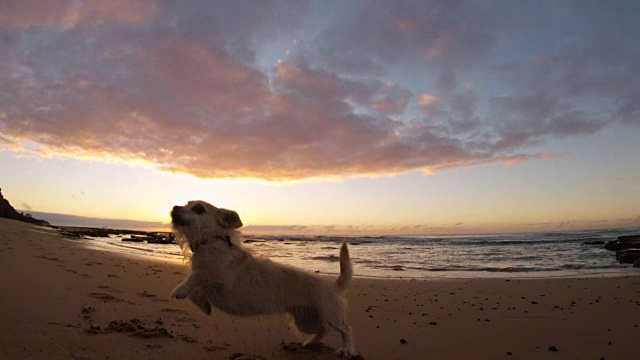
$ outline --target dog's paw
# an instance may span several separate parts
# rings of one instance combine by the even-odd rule
[[[350,347],[348,348],[341,348],[339,349],[335,352],[337,356],[345,358],[351,358],[355,356],[357,354],[354,348]]]
[[[211,305],[208,301],[201,299],[195,299],[192,295],[190,298],[192,302],[193,303],[207,315],[210,315],[212,311]]]
[[[171,296],[172,298],[183,299],[190,295],[187,287],[180,285],[177,287],[172,291]]]

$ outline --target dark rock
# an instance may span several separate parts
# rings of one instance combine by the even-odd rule
[[[68,237],[72,237],[81,238],[82,236],[82,235],[76,232],[65,231],[61,230],[60,232],[59,230],[60,235]]]
[[[612,241],[607,242],[604,247],[605,249],[613,251],[623,250],[630,249],[634,249],[632,248],[639,249],[640,247],[640,235],[634,235],[630,236],[622,236],[618,237],[618,240]]]
[[[147,243],[156,244],[175,244],[175,237],[173,233],[158,233],[150,235],[149,235],[147,239]]]
[[[556,346],[549,346],[548,351],[553,352],[557,352],[558,350]]]
[[[4,199],[0,188],[0,217],[5,218],[31,223],[44,226],[50,226],[50,224],[46,221],[33,218],[30,214],[18,213],[9,202],[8,200]]]
[[[616,256],[618,260],[620,264],[624,263],[635,264],[636,260],[640,259],[640,249],[629,249],[625,250],[617,251]]]
[[[401,338],[400,341],[401,344],[406,344],[407,342],[407,340],[403,338]]]
[[[140,238],[131,236],[132,237],[126,238],[122,238],[122,241],[129,242],[143,242],[145,239]]]
[[[152,244],[175,244],[175,238],[174,234],[167,232],[149,232],[134,230],[128,230],[104,228],[69,227],[59,227],[58,230],[60,234],[64,236],[81,238],[86,237],[108,237],[112,235],[117,236],[124,236],[129,235],[129,237],[123,237],[121,241],[130,242],[143,242],[145,241]]]

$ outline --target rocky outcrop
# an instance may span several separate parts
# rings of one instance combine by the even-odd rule
[[[149,232],[138,230],[126,230],[120,229],[98,228],[76,227],[57,227],[61,235],[70,238],[104,237],[117,236],[122,237],[121,241],[130,242],[146,242],[152,244],[175,244],[175,238],[173,233],[167,232]]]
[[[621,264],[626,263],[635,265],[640,259],[640,249],[627,249],[625,250],[620,250],[616,252],[616,257]]]
[[[640,266],[640,235],[630,235],[628,236],[619,236],[618,239],[607,242],[604,248],[616,252],[616,259],[622,264],[633,264],[634,267],[639,268]]]
[[[608,250],[615,251],[630,249],[640,249],[640,235],[633,235],[629,236],[619,236],[617,240],[610,241],[603,247]]]
[[[50,224],[46,221],[33,218],[30,214],[25,214],[17,212],[9,202],[8,200],[4,199],[0,188],[0,217],[36,224],[50,226]]]

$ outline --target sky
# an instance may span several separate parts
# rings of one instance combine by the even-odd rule
[[[353,234],[439,234],[570,230],[640,226],[640,24],[637,20],[640,3],[632,1],[472,1],[442,0],[406,1],[302,1],[0,0],[0,185],[3,194],[18,210],[64,214],[103,224],[105,219],[126,219],[148,227],[166,227],[171,207],[197,198],[239,212],[247,232]]]

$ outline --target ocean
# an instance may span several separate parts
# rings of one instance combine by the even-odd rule
[[[257,256],[269,258],[273,261],[291,265],[316,273],[337,275],[339,271],[339,246],[344,241],[348,242],[356,276],[394,278],[427,279],[452,278],[532,278],[601,276],[625,274],[634,275],[640,273],[640,269],[627,264],[619,264],[615,257],[615,252],[605,250],[602,245],[584,244],[588,242],[616,240],[618,236],[640,234],[640,229],[616,229],[567,232],[549,232],[514,234],[448,236],[378,236],[374,237],[298,236],[270,236],[245,235],[245,246]],[[179,247],[173,243],[168,245],[122,242],[122,236],[111,236],[107,238],[88,238],[80,241],[88,247],[133,256],[152,258],[163,261],[182,262],[183,258]]]

